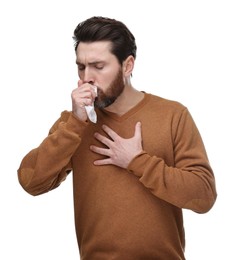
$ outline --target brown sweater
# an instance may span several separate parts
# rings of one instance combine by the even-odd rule
[[[70,112],[65,111],[51,129],[50,133],[40,145],[25,156],[18,171],[19,180],[24,189],[32,195],[41,194],[58,187],[72,169],[73,173],[74,203],[76,232],[81,256],[81,260],[144,260],[159,259],[167,260],[184,259],[185,240],[182,213],[182,207],[203,214],[212,208],[216,198],[215,182],[213,173],[209,163],[201,137],[191,116],[186,107],[177,102],[171,101],[149,94],[145,94],[145,98],[135,107],[125,114],[121,116],[101,110],[97,111],[98,117],[98,123],[81,122]],[[134,128],[137,121],[142,122],[143,152],[134,158],[126,170],[113,165],[97,166],[93,165],[93,161],[103,156],[96,154],[88,149],[91,144],[102,146],[93,136],[95,131],[105,134],[101,128],[102,124],[106,124],[124,138],[131,138],[134,134]]]

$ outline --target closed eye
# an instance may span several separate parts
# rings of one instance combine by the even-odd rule
[[[99,70],[101,70],[105,67],[102,65],[95,65],[95,68]]]

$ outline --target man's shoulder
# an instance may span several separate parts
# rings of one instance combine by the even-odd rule
[[[163,109],[169,109],[178,110],[182,111],[183,110],[187,107],[180,102],[175,100],[169,99],[156,95],[148,93],[147,95],[149,96],[150,104],[154,105],[155,106],[159,106]]]

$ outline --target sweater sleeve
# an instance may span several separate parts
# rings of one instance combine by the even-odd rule
[[[142,184],[151,191],[154,195],[171,204],[180,208],[184,208],[192,210],[199,213],[204,213],[210,210],[214,203],[217,196],[216,192],[214,175],[208,160],[203,142],[198,130],[190,114],[186,108],[182,113],[175,131],[173,134],[173,144],[174,164],[173,166],[167,165],[163,159],[154,155],[152,156],[144,151],[135,157],[130,163],[127,170],[129,171],[137,176]]]
[[[80,144],[82,134],[85,128],[87,123],[83,122],[78,119],[70,112],[64,111],[50,130],[48,135],[39,146],[28,153],[23,159],[18,170],[18,176],[20,184],[26,191],[32,195],[38,195],[49,191],[57,187],[64,181],[71,170],[72,170],[71,161],[72,156]]]

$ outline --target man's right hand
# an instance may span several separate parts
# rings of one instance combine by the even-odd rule
[[[88,117],[85,108],[85,106],[90,105],[94,102],[96,95],[94,88],[94,86],[89,83],[85,83],[81,80],[79,80],[78,85],[78,87],[72,91],[71,97],[72,99],[72,110],[73,114],[81,120],[84,121],[86,121]]]

